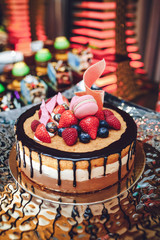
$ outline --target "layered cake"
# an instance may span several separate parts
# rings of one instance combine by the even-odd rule
[[[88,69],[91,64],[92,58],[93,60],[93,55],[90,48],[86,47],[88,48],[81,48],[77,49],[73,48],[68,54],[68,62],[69,66],[73,69],[73,71],[77,72],[81,74],[87,69]]]
[[[33,107],[28,110],[19,117],[15,126],[17,157],[18,170],[23,173],[31,180],[44,188],[50,189],[56,191],[68,193],[79,193],[99,191],[112,185],[123,179],[130,171],[134,163],[137,129],[135,122],[127,113],[113,106],[104,103],[103,109],[99,109],[98,105],[95,99],[92,95],[74,96],[70,103],[59,93],[47,101]]]
[[[43,100],[41,99],[45,99],[47,94],[47,86],[45,82],[37,77],[32,75],[27,75],[21,82],[21,94],[25,103],[28,104],[35,103],[39,103]]]
[[[49,79],[55,87],[55,90],[59,91],[63,91],[68,88],[71,87],[72,81],[72,74],[71,70],[64,62],[60,60],[61,61],[48,63],[47,70],[47,72]]]

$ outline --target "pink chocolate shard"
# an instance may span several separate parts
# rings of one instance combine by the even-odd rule
[[[64,103],[62,95],[59,91],[58,93],[57,97],[57,101],[58,105],[62,105]]]
[[[45,127],[47,123],[50,118],[49,112],[48,111],[46,107],[45,101],[43,100],[42,99],[42,103],[40,107],[41,111],[41,116],[39,120],[39,121],[45,125]]]
[[[89,67],[85,72],[83,76],[83,78],[85,86],[86,91],[84,92],[78,92],[74,93],[78,96],[81,96],[87,94],[92,95],[95,99],[97,102],[99,109],[102,110],[103,106],[104,95],[104,91],[102,90],[92,90],[91,87],[96,80],[101,76],[105,69],[106,65],[105,61],[103,58],[102,60]]]
[[[46,103],[46,108],[50,114],[51,114],[56,105],[57,101],[57,95],[53,96],[55,97],[52,97],[50,101]]]

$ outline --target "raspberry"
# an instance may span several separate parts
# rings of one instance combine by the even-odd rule
[[[31,128],[33,132],[35,132],[37,127],[40,123],[38,120],[33,120],[31,123]]]
[[[98,118],[100,120],[105,120],[104,112],[102,110],[98,110],[96,114],[94,116]]]
[[[75,144],[77,140],[78,136],[78,133],[76,129],[74,128],[68,128],[64,129],[62,133],[62,137],[67,145],[71,146]]]
[[[106,120],[109,126],[114,129],[116,130],[120,130],[121,126],[121,124],[119,120],[113,115],[111,115],[107,117]]]
[[[103,110],[103,112],[105,117],[105,121],[107,117],[111,115],[114,115],[112,111],[108,109],[107,109]]]

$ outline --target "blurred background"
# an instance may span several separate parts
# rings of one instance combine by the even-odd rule
[[[0,82],[2,86],[1,95],[1,102],[8,103],[4,99],[14,98],[19,101],[20,106],[32,103],[38,101],[42,98],[49,97],[59,91],[63,91],[71,87],[80,81],[83,77],[83,72],[91,65],[104,58],[106,62],[106,68],[104,73],[101,78],[96,81],[95,85],[107,92],[116,96],[158,111],[160,72],[160,18],[160,7],[159,0],[120,0],[104,1],[54,0],[0,0],[0,59],[1,73]],[[27,85],[29,93],[23,90]],[[46,49],[51,53],[51,58],[47,54]],[[30,99],[26,99],[28,94],[32,95]],[[39,88],[38,93],[34,93],[36,88]],[[26,64],[30,69],[25,71]],[[1,112],[11,107],[3,109],[1,106]],[[18,61],[19,65],[14,66]],[[19,76],[20,71],[24,72]],[[25,79],[29,74],[30,78]],[[33,81],[33,76],[37,78]],[[20,53],[19,57],[16,53]]]

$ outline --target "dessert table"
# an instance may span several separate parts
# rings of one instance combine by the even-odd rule
[[[140,176],[129,185],[126,179],[126,190],[118,193],[113,197],[107,199],[105,195],[101,201],[94,201],[94,193],[92,201],[84,201],[81,203],[75,201],[66,203],[64,198],[59,198],[55,201],[47,200],[47,195],[42,198],[38,196],[33,189],[32,193],[27,190],[27,184],[23,186],[17,182],[11,174],[9,166],[10,152],[14,143],[14,133],[13,128],[17,117],[30,106],[26,106],[21,109],[0,113],[0,240],[13,239],[49,239],[53,240],[70,239],[103,239],[128,239],[126,240],[151,239],[156,240],[160,239],[160,114],[148,109],[123,100],[106,93],[105,96],[105,101],[112,104],[129,113],[134,119],[138,128],[138,133],[137,138],[143,149],[145,154],[145,166]],[[73,97],[74,92],[83,89],[81,82],[73,88],[64,92],[64,95],[68,98]]]

